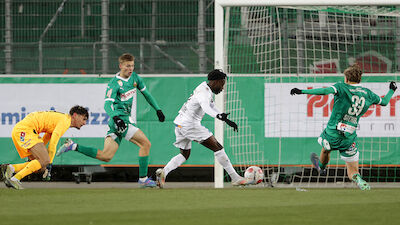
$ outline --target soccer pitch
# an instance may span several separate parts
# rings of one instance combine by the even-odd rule
[[[35,224],[73,225],[88,224],[102,224],[106,225],[127,224],[252,224],[278,224],[282,225],[321,224],[325,225],[334,224],[366,225],[373,224],[397,224],[400,220],[400,189],[374,189],[365,192],[357,189],[307,189],[307,191],[298,191],[294,189],[254,188],[200,189],[123,189],[119,188],[95,189],[27,189],[19,191],[2,188],[0,192],[0,225]]]

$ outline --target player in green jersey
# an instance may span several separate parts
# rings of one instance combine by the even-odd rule
[[[61,148],[57,151],[57,155],[70,151],[77,151],[88,156],[107,162],[111,160],[115,154],[123,138],[139,146],[139,183],[141,187],[155,187],[156,183],[151,178],[147,177],[148,169],[148,158],[151,144],[147,137],[140,129],[136,127],[135,121],[131,119],[131,111],[134,98],[137,89],[142,93],[149,104],[155,109],[160,122],[164,122],[165,117],[156,101],[146,88],[146,86],[142,79],[134,71],[134,57],[130,54],[124,54],[119,57],[119,66],[120,70],[112,80],[108,84],[105,96],[105,100],[104,109],[111,119],[108,124],[109,128],[104,144],[104,149],[100,150],[90,147],[79,145],[68,138]]]
[[[334,94],[334,103],[331,116],[325,129],[318,138],[318,142],[322,147],[321,153],[319,159],[316,153],[311,153],[311,160],[314,167],[322,174],[326,173],[325,168],[329,161],[331,151],[336,150],[340,152],[341,157],[346,163],[348,177],[356,183],[361,190],[370,190],[369,184],[361,178],[359,171],[359,156],[356,129],[360,119],[364,113],[368,110],[371,105],[376,104],[386,106],[397,88],[396,83],[392,81],[389,86],[389,90],[383,99],[370,90],[360,85],[362,74],[361,70],[356,64],[351,66],[344,71],[344,82],[339,82],[328,88],[323,88],[303,90],[293,88],[290,93],[291,95],[302,94],[325,95]]]

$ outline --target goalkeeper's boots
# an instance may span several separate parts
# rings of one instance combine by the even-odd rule
[[[64,153],[69,151],[73,151],[76,150],[77,146],[77,143],[75,143],[70,139],[66,139],[64,143],[57,151],[56,156],[58,156]]]
[[[317,154],[315,153],[311,153],[310,158],[311,161],[314,168],[317,169],[317,170],[321,176],[325,176],[327,174],[326,167],[325,169],[321,169],[319,165],[319,158]]]
[[[12,177],[13,173],[11,167],[11,165],[9,164],[4,164],[2,165],[1,166],[1,176],[2,176],[0,180],[10,179]]]
[[[231,182],[233,186],[244,186],[248,185],[255,184],[254,180],[251,180],[246,178],[240,177],[240,178],[236,180],[232,180],[232,182]]]
[[[370,185],[365,181],[361,179],[361,181],[360,179],[357,183],[357,185],[361,190],[365,191],[363,190],[370,190]]]
[[[14,177],[10,178],[6,178],[4,181],[5,185],[9,188],[11,188],[19,190],[24,189],[22,186],[20,181]]]
[[[163,169],[164,168],[160,168],[156,170],[156,181],[157,185],[159,188],[163,188],[165,183],[165,173]]]
[[[148,188],[148,187],[152,188],[157,186],[156,182],[151,179],[152,178],[148,178],[144,181],[142,181],[139,179],[138,183],[140,188]]]

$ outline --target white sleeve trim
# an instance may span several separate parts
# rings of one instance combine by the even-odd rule
[[[334,89],[336,95],[337,92],[337,89],[332,85],[331,87]]]
[[[142,92],[145,90],[146,90],[146,86],[143,88],[139,90]]]
[[[114,102],[116,100],[111,98],[106,98],[105,101],[110,101]]]
[[[378,98],[380,99],[378,103],[380,106],[381,101],[382,103],[382,98]]]

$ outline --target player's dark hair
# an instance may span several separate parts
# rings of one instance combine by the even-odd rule
[[[344,71],[344,74],[348,81],[352,82],[359,83],[361,82],[362,72],[361,68],[357,65],[359,64],[354,64],[348,68]]]
[[[222,80],[227,78],[227,76],[223,71],[218,69],[215,69],[211,71],[208,75],[208,80]]]
[[[77,105],[75,106],[73,106],[70,110],[69,114],[72,116],[75,112],[76,113],[79,115],[83,115],[87,117],[85,118],[89,118],[88,111],[87,109],[81,106]]]
[[[134,61],[134,56],[128,53],[125,53],[121,55],[118,60],[119,60],[119,63],[122,63],[128,61]]]

